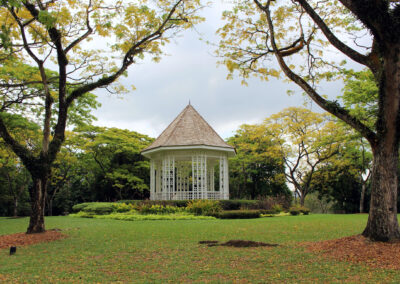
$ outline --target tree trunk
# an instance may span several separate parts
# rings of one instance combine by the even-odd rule
[[[400,44],[387,46],[384,55],[384,71],[381,78],[378,120],[376,125],[377,129],[377,139],[376,144],[372,146],[373,156],[374,159],[371,179],[371,202],[368,222],[363,235],[374,241],[392,241],[400,239],[400,233],[397,216],[397,199],[398,183],[397,170],[399,158],[400,108]]]
[[[364,236],[376,241],[392,241],[400,238],[400,232],[397,217],[397,187],[398,183],[397,176],[398,152],[394,150],[391,156],[381,150],[374,154],[374,162],[371,180],[372,189],[371,190],[371,196],[369,216],[367,225],[363,233]]]
[[[303,192],[300,196],[300,205],[303,206],[304,206],[305,199],[305,195]]]
[[[45,231],[44,217],[45,203],[45,199],[47,183],[47,178],[44,177],[40,178],[33,178],[33,186],[30,190],[31,208],[30,222],[27,230],[27,234],[36,233],[41,233]]]
[[[366,188],[366,182],[363,181],[361,176],[362,186],[360,200],[360,213],[364,213],[364,204]]]

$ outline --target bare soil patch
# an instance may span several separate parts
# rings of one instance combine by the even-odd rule
[[[275,247],[279,245],[277,244],[272,244],[268,243],[251,241],[245,240],[230,240],[224,243],[220,243],[217,241],[200,241],[199,244],[206,244],[209,246],[222,246],[241,247]]]
[[[47,242],[53,241],[61,239],[66,238],[66,235],[62,234],[59,229],[55,229],[49,230],[43,233],[33,234],[19,233],[7,235],[0,235],[0,249],[10,248],[12,246],[16,246],[16,247],[29,245],[38,243]]]
[[[322,242],[303,243],[307,250],[311,252],[317,253],[325,257],[331,258],[336,260],[352,262],[353,263],[364,264],[371,267],[378,268],[391,269],[400,270],[400,242],[391,243],[377,242],[372,242],[366,238],[360,235],[357,235],[333,240],[321,241]]]

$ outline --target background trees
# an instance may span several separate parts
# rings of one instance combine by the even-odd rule
[[[285,182],[284,173],[285,170],[282,157],[269,155],[268,149],[274,145],[273,138],[267,133],[262,125],[243,125],[237,130],[236,134],[228,139],[228,143],[235,147],[237,155],[230,159],[229,170],[230,168],[230,198],[247,198],[254,199],[258,197],[285,195],[291,194]]]
[[[305,196],[312,191],[311,185],[314,173],[326,162],[339,152],[341,144],[343,140],[343,133],[336,123],[326,114],[319,114],[303,108],[297,108],[293,107],[284,110],[277,114],[271,116],[264,121],[263,125],[264,129],[274,140],[274,147],[269,147],[268,151],[269,155],[282,158],[286,169],[285,173],[286,181],[292,185],[296,193],[300,198],[300,204],[304,205]]]

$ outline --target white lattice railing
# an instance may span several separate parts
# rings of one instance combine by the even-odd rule
[[[151,200],[186,200],[197,199],[201,199],[202,195],[195,192],[189,191],[185,192],[173,192],[168,194],[164,194],[164,195],[160,192],[153,193],[151,197]],[[224,197],[222,193],[218,191],[208,191],[203,194],[207,197],[202,199],[216,200],[220,200],[225,198]]]

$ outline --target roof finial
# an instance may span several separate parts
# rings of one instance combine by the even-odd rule
[[[191,105],[191,102],[189,98],[189,105]]]

